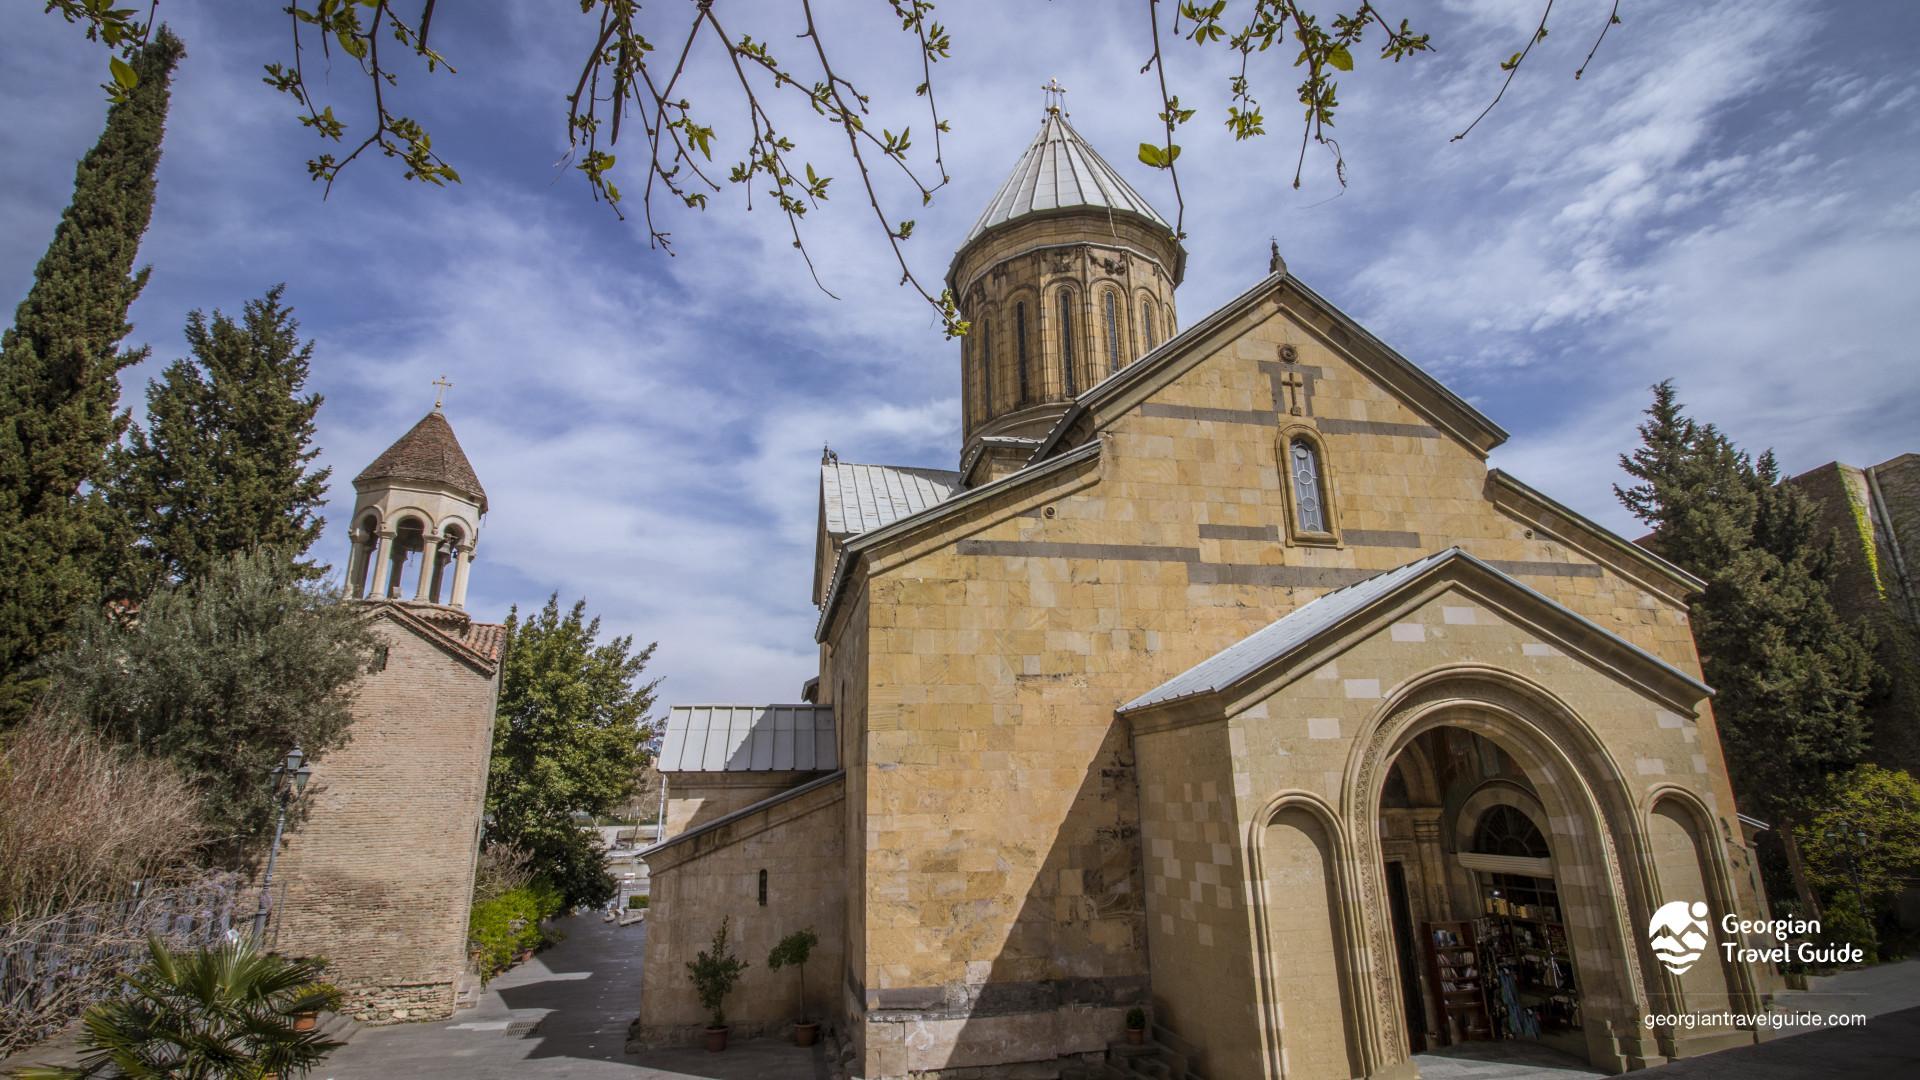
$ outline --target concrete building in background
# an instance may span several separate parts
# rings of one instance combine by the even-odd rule
[[[347,993],[345,1012],[366,1023],[429,1019],[450,1015],[467,961],[468,918],[481,828],[504,627],[473,620],[464,607],[467,576],[487,499],[484,492],[439,405],[357,477],[348,585],[382,642],[358,690],[347,744],[314,763],[306,824],[288,840],[277,871],[271,945],[284,954],[327,958],[329,978]]]
[[[1611,1073],[1756,1040],[1752,1029],[1646,1022],[1648,1014],[1760,1013],[1769,975],[1711,950],[1676,975],[1647,931],[1703,904],[1711,921],[1761,914],[1686,607],[1701,582],[1486,463],[1506,432],[1291,274],[1274,250],[1269,274],[1221,308],[1183,326],[1173,302],[1186,254],[1171,228],[1073,129],[1057,105],[952,262],[947,281],[972,329],[960,343],[963,437],[954,470],[823,461],[814,587],[820,666],[807,705],[678,708],[681,772],[668,774],[668,838],[644,854],[654,875],[638,1042],[692,1041],[705,1021],[684,968],[725,917],[750,968],[726,1005],[737,1035],[780,1030],[800,1013],[786,973],[766,970],[765,943],[809,925],[822,937],[811,1012],[836,1029],[856,1077],[1070,1077],[1092,1068],[1136,1005],[1151,1013],[1154,1038],[1215,1080],[1409,1075],[1412,1052],[1503,1036],[1551,1043]],[[834,741],[807,769],[757,767],[784,714]]]
[[[1865,621],[1876,632],[1876,658],[1891,677],[1888,694],[1869,705],[1873,728],[1870,756],[1876,763],[1920,775],[1920,586],[1915,559],[1920,559],[1920,454],[1906,453],[1866,469],[1834,461],[1796,476],[1790,482],[1821,504],[1823,525],[1836,539],[1834,575],[1828,586],[1835,608],[1846,618]]]

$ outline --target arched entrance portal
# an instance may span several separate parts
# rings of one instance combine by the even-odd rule
[[[1463,727],[1441,726],[1424,730],[1403,748],[1390,767],[1380,805],[1380,832],[1407,1052],[1414,1053],[1471,1042],[1519,1039],[1538,1042],[1586,1058],[1580,984],[1549,838],[1553,826],[1525,769],[1493,740]]]
[[[1640,1022],[1648,996],[1635,926],[1643,921],[1648,885],[1641,878],[1631,799],[1614,766],[1586,725],[1550,695],[1503,672],[1471,667],[1436,673],[1408,687],[1384,706],[1352,753],[1342,808],[1351,828],[1373,1017],[1372,1048],[1383,1064],[1409,1054],[1477,1039],[1524,1038],[1547,1043],[1612,1073],[1657,1059],[1658,1049]]]

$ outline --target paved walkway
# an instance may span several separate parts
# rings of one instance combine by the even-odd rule
[[[560,920],[564,941],[492,981],[475,1008],[460,1011],[449,1021],[364,1028],[311,1075],[332,1080],[389,1080],[399,1077],[445,1080],[540,1077],[622,1080],[744,1080],[761,1077],[824,1080],[827,1071],[823,1048],[803,1049],[771,1039],[736,1041],[721,1055],[695,1047],[628,1055],[623,1051],[628,1026],[638,1013],[645,922],[621,928],[594,915]]]
[[[1776,1010],[1822,1014],[1861,1013],[1870,1017],[1865,1027],[1822,1030],[1788,1029],[1760,1044],[1684,1060],[1634,1074],[1652,1080],[1768,1080],[1815,1076],[1920,1076],[1920,959],[1816,978],[1810,991],[1779,994]],[[1530,1042],[1470,1043],[1413,1058],[1423,1080],[1571,1080],[1602,1075],[1580,1060]]]

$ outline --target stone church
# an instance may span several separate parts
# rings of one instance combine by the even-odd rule
[[[1741,834],[1685,602],[1701,582],[1486,462],[1504,430],[1345,314],[1281,263],[1220,309],[1186,322],[1174,302],[1187,257],[1170,226],[1054,109],[953,258],[946,280],[972,327],[960,349],[963,442],[953,471],[824,460],[814,579],[820,668],[795,704],[674,707],[662,756],[672,829],[646,854],[654,884],[638,1042],[688,1041],[705,1023],[684,968],[726,916],[749,971],[726,1005],[736,1035],[779,1031],[803,1010],[790,972],[766,970],[766,947],[803,926],[820,934],[804,1008],[844,1039],[853,1076],[1074,1076],[1099,1059],[1136,1005],[1192,1074],[1216,1078],[1411,1075],[1410,1054],[1475,1040],[1537,1039],[1614,1073],[1754,1040],[1744,1028],[1646,1025],[1647,1015],[1757,1011],[1773,975],[1706,954],[1676,975],[1648,942],[1652,916],[1670,901],[1704,902],[1713,916],[1759,917],[1758,876]]]
[[[467,577],[488,499],[438,402],[435,408],[356,477],[348,574],[349,592],[371,621],[380,644],[357,692],[349,742],[314,763],[305,825],[289,837],[276,872],[269,943],[281,954],[327,958],[329,978],[347,993],[345,1012],[366,1023],[430,1019],[451,1015],[467,962],[467,930],[491,745],[504,627],[474,620],[465,609]]]

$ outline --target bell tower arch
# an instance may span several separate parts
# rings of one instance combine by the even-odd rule
[[[485,493],[437,400],[434,408],[354,479],[356,500],[352,518],[348,589],[354,599],[407,601],[463,609],[481,521],[488,507]]]

